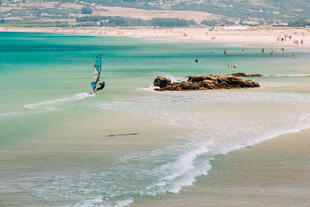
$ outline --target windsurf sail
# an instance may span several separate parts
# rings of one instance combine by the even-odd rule
[[[96,56],[96,59],[92,75],[92,81],[90,82],[94,83],[97,83],[99,80],[101,72],[102,66],[102,56]]]

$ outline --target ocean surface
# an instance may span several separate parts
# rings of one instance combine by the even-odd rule
[[[310,128],[310,54],[308,50],[299,48],[285,48],[285,52],[270,56],[269,52],[280,48],[265,48],[266,54],[261,54],[261,46],[248,48],[241,45],[236,45],[201,43],[174,43],[115,37],[74,36],[58,34],[30,33],[12,33],[0,32],[0,206],[43,207],[115,207],[132,206],[165,194],[177,193],[194,184],[199,176],[206,176],[212,167],[210,162],[215,156],[255,144],[278,135]],[[155,77],[159,75],[170,78],[174,81],[186,80],[186,76],[196,74],[225,74],[234,72],[257,73],[264,74],[265,77],[251,79],[259,82],[262,87],[253,89],[203,91],[183,92],[154,92],[152,84]],[[106,88],[95,95],[90,95],[90,80],[95,58],[98,54],[103,56],[103,67],[102,78],[106,83]],[[238,69],[227,69],[227,63],[237,63]],[[224,48],[228,51],[227,55],[223,54]]]

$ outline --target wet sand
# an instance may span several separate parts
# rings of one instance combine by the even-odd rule
[[[286,134],[250,147],[232,152],[226,155],[218,155],[212,162],[213,168],[209,171],[209,175],[200,177],[194,185],[188,188],[184,188],[180,194],[169,194],[160,196],[155,199],[152,198],[135,203],[133,206],[157,206],[166,207],[205,206],[220,207],[224,206],[239,207],[259,207],[263,206],[274,207],[310,207],[310,130],[305,130],[299,133]]]

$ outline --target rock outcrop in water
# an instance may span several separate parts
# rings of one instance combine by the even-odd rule
[[[239,72],[240,73],[236,73],[230,74],[236,77],[263,77],[263,75],[261,74],[247,74]]]
[[[154,86],[157,86],[161,88],[165,88],[167,85],[171,85],[171,80],[163,77],[162,76],[158,76],[154,81]]]
[[[237,77],[233,75],[213,75],[209,74],[207,75],[199,75],[189,76],[187,81],[181,82],[173,82],[169,79],[159,76],[154,80],[154,86],[159,86],[154,90],[163,91],[181,91],[198,90],[202,90],[225,89],[248,88],[260,87],[259,83],[255,82],[251,80],[246,80],[240,77]]]

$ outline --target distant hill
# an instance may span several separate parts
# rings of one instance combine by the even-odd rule
[[[287,21],[298,18],[303,18],[310,19],[310,0],[237,0],[84,0],[84,2],[97,3],[95,4],[110,6],[116,6],[137,8],[150,9],[177,10],[188,10],[201,11],[221,15],[228,17],[244,20],[253,20],[260,19],[266,21],[266,22],[276,20],[285,20]]]
[[[178,26],[180,22],[175,18],[182,18],[182,13],[184,10],[189,11],[197,11],[192,13],[192,19],[196,23],[190,22],[183,22],[182,25],[199,25],[202,23],[208,25],[227,25],[238,24],[259,25],[263,24],[272,25],[286,25],[290,22],[310,20],[310,0],[213,0],[85,0],[81,1],[73,0],[0,0],[0,24],[20,24],[21,26],[29,24],[49,25],[51,23],[56,26],[81,25],[81,22],[77,22],[75,19],[86,16],[91,16],[90,21],[85,21],[84,25],[105,25],[103,21],[114,21],[113,16],[119,16],[116,22],[121,22],[122,26],[129,24],[128,26],[155,26],[150,23],[151,18],[173,18]],[[136,8],[140,10],[122,10],[121,8],[115,9],[110,7]],[[191,21],[190,14],[187,12],[183,19],[187,21]],[[134,12],[130,14],[125,11],[138,11],[136,17]],[[89,13],[82,13],[80,9],[84,8]],[[128,22],[122,19],[131,18]],[[163,12],[154,12],[153,10],[159,10]],[[170,21],[168,25],[173,26]],[[159,26],[165,25],[161,23]]]

